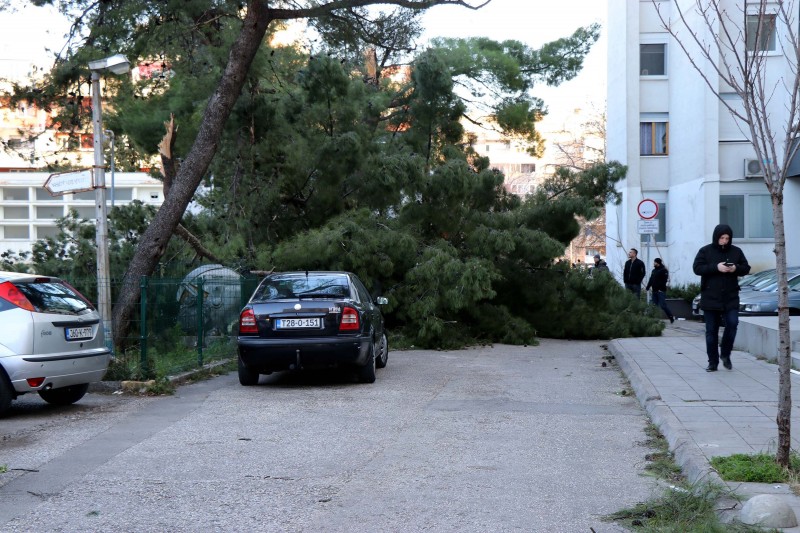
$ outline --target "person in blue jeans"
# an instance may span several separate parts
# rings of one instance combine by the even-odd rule
[[[661,258],[655,258],[652,272],[646,286],[646,290],[652,290],[652,300],[653,304],[660,307],[669,319],[670,323],[674,323],[674,317],[666,302],[666,294],[669,277],[669,272],[665,267]]]
[[[724,368],[732,369],[731,354],[738,326],[739,294],[738,278],[749,273],[750,267],[742,250],[732,244],[733,236],[732,230],[728,225],[720,224],[715,227],[711,243],[700,248],[693,263],[693,272],[701,278],[701,308],[704,312],[708,365],[705,370],[710,373],[716,371],[721,358]],[[724,320],[724,331],[721,342],[719,342],[719,330]]]

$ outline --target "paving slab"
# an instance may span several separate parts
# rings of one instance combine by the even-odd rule
[[[774,453],[778,439],[776,417],[778,406],[778,366],[748,352],[734,351],[731,358],[734,368],[728,371],[720,365],[719,371],[710,373],[704,371],[707,364],[703,323],[678,320],[674,325],[668,325],[662,337],[617,339],[610,342],[608,348],[629,380],[638,399],[667,440],[678,464],[682,467],[690,482],[705,480],[725,484],[708,462],[715,456],[728,456],[738,453],[753,454],[761,452]],[[784,499],[800,518],[800,498],[785,484],[738,483],[726,483],[736,493],[746,498],[761,494],[772,494]],[[792,388],[792,428],[800,427],[800,375],[793,374],[791,378]],[[737,515],[744,503],[732,501],[725,512],[730,516]],[[800,447],[796,429],[792,439],[792,449]],[[781,530],[800,533],[800,526]]]

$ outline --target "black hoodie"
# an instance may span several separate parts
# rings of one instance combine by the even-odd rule
[[[705,245],[698,251],[693,264],[693,270],[695,274],[701,277],[701,306],[702,310],[721,311],[739,308],[738,285],[738,277],[749,273],[750,267],[742,250],[732,244],[733,238],[733,231],[728,225],[720,224],[715,227],[711,244]],[[737,267],[735,273],[724,273],[719,271],[718,263],[731,262]],[[718,243],[720,237],[726,234],[730,237],[729,243],[723,246]]]

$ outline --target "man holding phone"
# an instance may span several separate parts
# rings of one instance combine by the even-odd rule
[[[704,313],[706,332],[706,344],[708,359],[707,373],[716,371],[721,358],[725,368],[732,369],[730,357],[738,326],[739,292],[738,277],[748,274],[751,269],[742,250],[732,244],[732,230],[728,225],[720,224],[715,227],[711,243],[700,248],[693,263],[693,272],[701,278],[701,299],[700,306]],[[724,322],[725,327],[721,342],[718,346],[720,328]]]

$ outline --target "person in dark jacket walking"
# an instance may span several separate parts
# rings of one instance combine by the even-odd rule
[[[591,273],[599,272],[603,271],[610,272],[606,262],[602,260],[600,254],[595,254],[593,260],[594,258],[594,265],[591,270]]]
[[[646,290],[652,290],[652,296],[653,304],[658,306],[662,309],[669,319],[670,323],[674,323],[674,317],[667,305],[666,300],[666,294],[669,277],[669,273],[660,258],[655,258],[652,272],[646,286]]]
[[[708,362],[707,372],[716,372],[720,358],[725,368],[732,369],[730,357],[738,326],[739,292],[738,277],[748,274],[751,268],[742,250],[732,244],[733,236],[732,230],[728,225],[720,224],[715,227],[711,243],[700,248],[693,263],[693,272],[701,278],[701,301],[700,306],[704,313]],[[723,319],[725,324],[723,336],[718,348],[719,332]]]
[[[629,259],[626,262],[624,266],[623,277],[624,287],[632,292],[639,298],[641,293],[641,285],[646,273],[645,263],[638,258],[638,250],[634,248],[631,248],[628,254]]]

